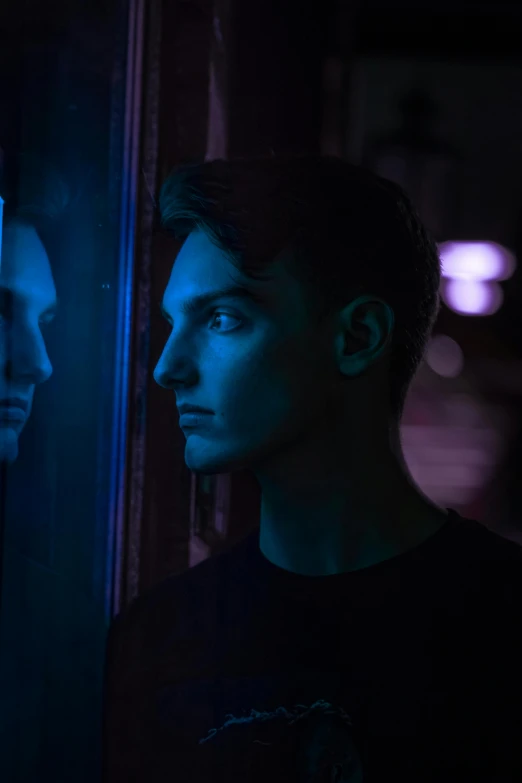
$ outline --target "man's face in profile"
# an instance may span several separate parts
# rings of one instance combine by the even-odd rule
[[[190,404],[210,409],[211,413],[196,418],[181,417],[180,425],[186,437],[185,460],[189,469],[206,473],[217,473],[256,467],[302,437],[308,438],[316,428],[332,427],[332,391],[336,385],[337,371],[324,333],[310,317],[300,283],[279,262],[272,265],[273,280],[251,281],[234,268],[227,256],[200,230],[188,236],[176,259],[163,299],[164,314],[172,325],[172,331],[153,375],[159,384],[175,391],[177,405]],[[187,305],[196,297],[238,284],[254,292],[257,299],[246,296],[223,296],[187,310]]]
[[[18,438],[31,412],[35,386],[49,378],[52,370],[41,329],[53,318],[56,304],[56,292],[48,257],[35,229],[29,224],[16,220],[6,224],[3,229],[0,275],[0,461],[14,462],[18,454]]]

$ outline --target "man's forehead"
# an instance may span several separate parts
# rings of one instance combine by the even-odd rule
[[[173,263],[168,286],[170,294],[178,293],[190,297],[212,290],[234,285],[255,288],[257,281],[250,280],[235,264],[226,252],[215,244],[201,231],[193,231],[185,241]]]
[[[211,292],[217,292],[230,286],[244,287],[251,295],[242,297],[244,302],[249,300],[268,312],[284,314],[284,318],[306,318],[308,311],[307,297],[302,284],[290,270],[288,250],[283,251],[271,262],[259,270],[261,274],[259,279],[253,278],[241,270],[222,249],[218,247],[201,231],[193,231],[186,240],[174,262],[169,281],[163,297],[162,308],[164,315],[168,316],[168,310],[174,317],[176,312],[194,312],[206,303],[200,298],[207,295],[211,302]],[[196,300],[200,297],[199,306]]]
[[[178,259],[194,255],[206,257],[210,257],[221,256],[226,259],[226,253],[219,246],[216,242],[211,239],[207,232],[199,228],[194,230],[187,236],[182,245],[178,254]]]
[[[200,280],[204,276],[205,281],[223,283],[230,282],[262,291],[264,289],[268,291],[275,285],[279,290],[282,286],[291,285],[295,281],[295,277],[291,274],[289,262],[290,255],[288,250],[283,251],[273,259],[267,259],[257,267],[255,277],[242,271],[242,266],[235,261],[228,252],[216,244],[201,228],[193,231],[185,240],[174,262],[171,274],[171,280],[184,278],[185,280],[194,279]]]

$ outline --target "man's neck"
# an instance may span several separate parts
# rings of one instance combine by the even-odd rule
[[[393,484],[376,482],[367,492],[324,486],[324,492],[304,487],[298,498],[283,492],[264,491],[262,496],[260,528],[260,550],[269,561],[287,571],[311,576],[336,574],[363,569],[403,553],[417,546],[438,531],[446,521],[447,512],[422,495],[404,476]]]

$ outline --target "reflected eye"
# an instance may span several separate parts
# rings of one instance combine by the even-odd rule
[[[54,314],[49,314],[44,316],[40,318],[39,323],[41,327],[47,326],[53,322],[55,318],[55,314],[53,313]]]
[[[224,324],[225,328],[219,328],[218,326],[218,331],[231,331],[241,326],[242,322],[239,318],[231,314],[219,311],[217,311],[212,314],[211,323],[215,323],[215,319],[219,319],[220,326],[222,323],[222,319],[225,319]],[[236,325],[233,324],[229,327],[227,327],[227,319],[236,322]]]

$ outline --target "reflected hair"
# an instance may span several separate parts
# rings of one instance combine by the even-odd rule
[[[69,187],[55,167],[47,161],[38,156],[26,153],[6,158],[0,176],[0,194],[4,200],[4,223],[19,221],[31,224],[38,230],[44,230],[63,216],[71,205],[73,200]]]
[[[320,319],[341,309],[359,295],[367,294],[383,299],[395,313],[390,362],[390,413],[400,422],[408,389],[421,362],[440,308],[441,265],[437,247],[402,188],[364,168],[333,157],[312,157],[215,160],[199,164],[184,164],[173,170],[160,191],[159,208],[162,227],[182,241],[194,230],[201,229],[216,246],[228,254],[231,261],[243,274],[253,279],[269,279],[271,263],[284,252],[290,273],[303,283],[312,316]]]

